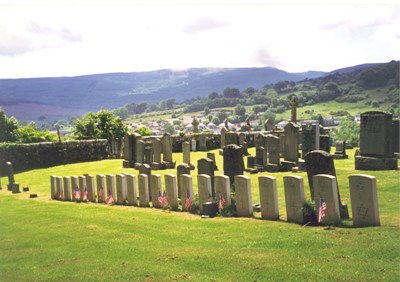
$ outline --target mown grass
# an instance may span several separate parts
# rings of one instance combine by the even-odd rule
[[[381,227],[351,228],[351,220],[346,220],[343,226],[332,229],[321,227],[306,227],[286,222],[282,176],[292,173],[276,173],[271,175],[277,177],[280,214],[280,221],[261,220],[258,212],[251,218],[225,218],[203,219],[199,216],[181,212],[170,212],[157,209],[121,206],[107,206],[103,204],[80,204],[50,200],[50,175],[80,175],[84,173],[98,174],[117,173],[125,171],[137,174],[135,170],[122,168],[122,160],[109,160],[60,166],[21,173],[15,176],[17,182],[30,187],[30,192],[12,195],[5,188],[0,193],[0,281],[122,281],[269,281],[276,280],[377,281],[398,281],[400,276],[399,264],[400,260],[399,228],[400,224],[400,171],[354,171],[354,151],[349,151],[350,160],[335,160],[341,198],[350,205],[348,176],[355,173],[366,173],[377,177]],[[259,203],[258,183],[257,177],[268,173],[250,175],[252,183],[253,203]],[[215,174],[222,174],[222,159],[215,150],[219,169]],[[298,173],[304,177],[306,197],[310,197],[306,173]],[[207,154],[203,152],[192,153],[193,162]],[[175,173],[175,169],[155,172],[161,175]],[[193,181],[196,191],[197,187],[196,171],[193,171]],[[38,193],[38,199],[28,199],[30,193]],[[174,154],[177,163],[181,163],[181,154]],[[3,189],[7,181],[3,176]]]

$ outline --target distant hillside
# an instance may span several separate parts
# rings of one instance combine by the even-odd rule
[[[103,107],[109,109],[120,107],[127,104],[143,101],[157,103],[161,100],[173,97],[179,102],[192,97],[205,97],[212,92],[220,92],[227,87],[234,87],[242,90],[248,87],[261,88],[265,85],[282,81],[300,81],[306,79],[310,79],[322,76],[327,73],[315,71],[303,73],[291,73],[271,67],[264,68],[246,68],[220,69],[198,68],[179,71],[167,70],[162,70],[147,72],[119,73],[101,74],[72,77],[46,78],[16,79],[0,79],[0,105],[6,112],[8,116],[13,116],[22,121],[37,120],[39,116],[44,116],[48,120],[60,119],[82,114],[89,111],[96,111]]]
[[[121,73],[100,74],[74,77],[15,79],[0,79],[0,104],[5,110],[8,115],[13,115],[22,120],[36,120],[40,116],[44,116],[48,119],[66,118],[75,115],[80,115],[89,111],[96,111],[102,107],[110,109],[120,107],[129,103],[143,101],[157,103],[163,99],[173,97],[178,101],[197,96],[205,96],[214,91],[221,91],[228,86],[235,87],[242,89],[249,86],[258,87],[281,80],[291,80],[298,81],[307,77],[311,78],[324,74],[319,72],[305,73],[290,73],[273,68],[203,69],[191,69],[180,71],[162,70],[147,72]]]

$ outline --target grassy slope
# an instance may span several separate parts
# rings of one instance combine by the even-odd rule
[[[12,195],[4,189],[0,192],[1,231],[0,236],[0,276],[2,281],[84,280],[97,281],[132,280],[149,281],[192,280],[241,281],[292,280],[382,280],[393,281],[398,280],[400,274],[399,213],[400,171],[382,171],[366,172],[354,170],[353,151],[349,151],[350,159],[335,161],[342,200],[350,203],[347,176],[356,173],[365,173],[377,176],[379,207],[382,226],[357,229],[346,227],[327,230],[322,227],[304,227],[286,222],[282,176],[292,173],[276,173],[281,221],[260,221],[260,214],[256,213],[254,218],[226,218],[202,219],[198,216],[180,212],[168,212],[156,209],[119,206],[107,206],[100,204],[77,204],[50,200],[49,175],[77,175],[85,173],[118,173],[123,171],[138,172],[121,168],[122,160],[110,160],[54,167],[17,174],[15,178],[22,185],[28,185],[33,193],[39,193],[39,199],[29,199],[27,193]],[[253,199],[254,204],[259,201],[257,175],[251,175]],[[206,153],[192,153],[192,160],[204,157]],[[310,196],[305,173],[300,173],[305,179],[306,198]],[[222,173],[222,159],[216,154],[219,169],[218,174]],[[173,170],[155,172],[162,175],[176,172]],[[182,154],[175,154],[174,158],[180,163]],[[351,221],[345,221],[345,226],[351,226]],[[194,185],[197,190],[197,180],[194,176]],[[2,183],[4,188],[6,180],[3,176]]]

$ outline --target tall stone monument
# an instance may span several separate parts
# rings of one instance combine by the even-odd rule
[[[355,157],[355,169],[364,170],[396,170],[398,167],[398,163],[396,158],[394,158],[393,142],[392,129],[393,131],[392,118],[392,114],[378,111],[371,111],[361,114],[360,133],[360,155]]]

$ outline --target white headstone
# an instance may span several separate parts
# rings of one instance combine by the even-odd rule
[[[261,215],[263,219],[278,220],[279,218],[278,196],[276,182],[276,178],[269,176],[259,176],[258,181],[259,179],[259,189],[261,209]]]
[[[66,177],[63,177],[64,196],[64,198],[66,201],[70,201],[72,200],[71,187],[71,181],[70,177],[64,176]]]
[[[116,177],[116,181],[117,195],[116,204],[120,205],[124,205],[126,200],[126,197],[124,197],[124,189],[126,192],[126,176],[123,174],[117,174]]]
[[[322,219],[322,223],[332,225],[340,221],[340,212],[338,198],[336,177],[331,175],[323,174],[313,175],[314,199],[318,213],[318,219],[320,216],[320,211],[319,207],[322,199],[326,205],[325,215]]]
[[[231,196],[230,183],[230,179],[228,176],[224,175],[216,175],[214,179],[214,183],[216,199],[218,201],[220,200],[219,197],[222,197],[225,203],[224,207],[229,206],[231,203]]]
[[[253,215],[252,198],[251,186],[251,182],[250,177],[242,175],[238,175],[234,176],[235,183],[236,197],[236,208],[238,216],[243,217],[249,217]]]
[[[94,176],[92,175],[86,175],[86,182],[88,194],[88,200],[91,202],[96,202],[96,196],[94,180]]]
[[[171,174],[166,174],[164,177],[166,190],[166,194],[168,203],[172,209],[177,209],[178,207],[177,185],[177,183],[176,176]]]
[[[201,214],[203,211],[203,207],[201,206],[205,203],[210,201],[212,197],[211,182],[211,178],[209,175],[203,174],[199,174],[197,178],[198,179],[198,183],[199,203],[199,207]]]
[[[116,198],[115,187],[115,176],[113,174],[109,174],[107,175],[106,176],[106,184],[107,190],[106,199],[109,194],[110,194],[115,202]]]
[[[104,203],[106,198],[106,194],[105,177],[103,174],[100,174],[96,175],[97,193],[98,204],[99,203]]]
[[[192,176],[188,174],[182,174],[181,176],[180,174],[181,192],[182,210],[186,211],[189,210],[190,206],[188,205],[187,205],[186,201],[194,201],[193,186],[192,180]]]
[[[376,182],[376,178],[369,175],[358,174],[349,176],[350,192],[352,211],[353,223],[354,227],[380,226],[380,222]]]
[[[152,174],[149,179],[150,181],[150,193],[152,201],[152,206],[156,208],[161,208],[158,197],[159,197],[160,193],[162,193],[162,189],[161,176],[158,174]]]
[[[139,174],[138,178],[139,194],[139,206],[144,207],[148,207],[149,205],[149,185],[148,176],[145,174]]]
[[[136,206],[137,204],[137,195],[136,180],[136,176],[132,174],[126,174],[127,190],[127,201],[128,205],[132,206]]]
[[[283,179],[284,183],[285,201],[286,205],[287,221],[296,223],[303,224],[303,215],[302,210],[305,199],[304,196],[304,182],[302,177],[298,176],[284,176]]]

